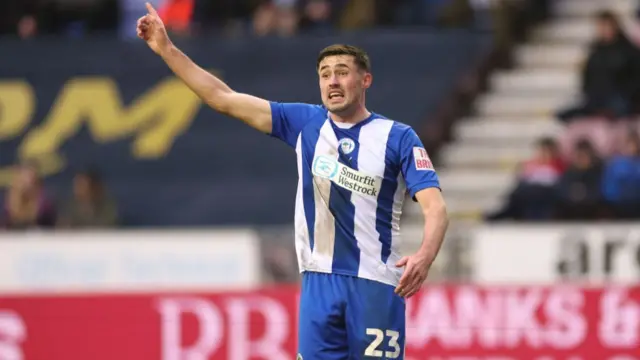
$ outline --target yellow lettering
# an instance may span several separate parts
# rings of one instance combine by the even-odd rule
[[[116,83],[107,78],[81,78],[68,81],[56,100],[52,109],[42,125],[31,131],[20,146],[19,153],[22,159],[40,158],[44,156],[54,160],[63,143],[75,135],[85,124],[95,141],[102,143],[113,141],[136,135],[133,145],[133,155],[140,158],[158,158],[167,154],[171,148],[176,137],[188,129],[201,103],[198,97],[180,81],[174,78],[167,79],[137,99],[127,107],[123,104]]]
[[[133,145],[134,156],[141,158],[157,158],[166,155],[170,150],[176,137],[188,130],[200,107],[202,101],[183,83],[177,79],[171,79],[163,83],[140,100],[137,105],[141,112],[140,117],[149,116],[144,114],[144,110],[160,118],[140,133]]]
[[[27,126],[32,118],[35,101],[33,91],[30,85],[23,81],[14,81],[10,82],[4,82],[0,83],[0,140],[10,139],[19,135]]]
[[[2,167],[4,168],[0,168],[0,187],[8,187],[10,186],[13,174],[13,169],[10,167]]]

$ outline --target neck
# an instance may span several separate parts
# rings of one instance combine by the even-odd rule
[[[368,118],[371,114],[364,105],[360,105],[352,110],[346,110],[342,112],[338,113],[330,112],[332,120],[336,122],[354,124],[358,123]]]

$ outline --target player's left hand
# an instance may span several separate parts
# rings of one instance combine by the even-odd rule
[[[405,270],[395,290],[395,293],[403,297],[408,298],[414,295],[419,291],[427,277],[431,263],[426,255],[421,253],[417,253],[410,256],[406,256],[400,259],[396,264],[397,267],[405,267]]]

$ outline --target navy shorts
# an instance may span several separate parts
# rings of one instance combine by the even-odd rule
[[[312,272],[303,272],[299,314],[298,353],[297,360],[345,360],[368,359],[403,359],[405,347],[405,300],[394,293],[394,287],[383,283],[350,276]]]

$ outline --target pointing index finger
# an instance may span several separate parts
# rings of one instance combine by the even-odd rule
[[[158,14],[157,12],[152,5],[148,2],[145,3],[147,4],[145,4],[148,11],[151,15],[157,16]]]

